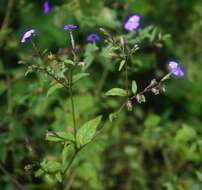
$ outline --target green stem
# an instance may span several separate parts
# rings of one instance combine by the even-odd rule
[[[69,34],[70,34],[71,45],[72,47],[72,51],[74,63],[76,63],[77,62],[76,49],[75,43],[72,31],[71,30]]]
[[[127,99],[129,99],[129,86],[128,73],[128,65],[127,61],[128,61],[126,57],[125,60],[126,61],[125,68],[125,86],[127,93]]]
[[[75,150],[74,154],[72,155],[71,159],[68,164],[63,173],[66,174],[66,173],[70,168],[77,155],[79,151],[80,150]]]
[[[72,81],[72,71],[70,68],[69,77],[69,83],[70,97],[71,103],[72,117],[73,123],[74,137],[76,141],[76,131],[77,133],[76,126],[76,119],[75,114],[74,101],[73,96]]]

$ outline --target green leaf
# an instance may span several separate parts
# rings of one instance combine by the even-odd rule
[[[44,159],[40,164],[42,169],[43,170],[48,172],[53,173],[60,171],[61,171],[62,167],[61,168],[61,163],[57,162],[58,161]]]
[[[119,66],[119,69],[117,70],[121,71],[126,62],[126,60],[122,60]]]
[[[53,94],[56,90],[62,88],[63,86],[62,85],[57,83],[57,84],[54,85],[50,87],[47,93],[47,97],[48,97]]]
[[[187,142],[191,140],[192,140],[197,137],[197,133],[196,133],[195,129],[190,126],[184,124],[182,128],[179,130],[178,131],[175,138],[177,140],[175,141]]]
[[[96,130],[100,122],[101,122],[102,116],[99,116],[94,119],[89,121],[79,128],[79,129],[76,136],[76,140],[79,145],[82,146],[90,142],[93,138],[96,132]]]
[[[100,49],[95,45],[97,44],[91,43],[90,43],[86,46],[84,56],[84,61],[86,64],[84,66],[84,70],[85,70],[91,65],[95,58],[97,50]]]
[[[153,33],[151,33],[149,38],[150,42],[153,42],[157,34],[157,29],[155,27],[152,32]]]
[[[48,51],[48,49],[44,49],[42,53],[42,55],[45,55]]]
[[[25,76],[26,76],[33,72],[35,70],[33,68],[29,66],[26,72],[25,71]]]
[[[135,80],[133,80],[132,83],[132,91],[135,95],[137,91],[137,85]]]
[[[74,65],[74,62],[73,61],[69,59],[65,59],[64,62],[65,64],[70,65]]]
[[[196,171],[196,174],[199,181],[202,182],[202,172]]]
[[[168,182],[164,184],[164,186],[166,189],[167,190],[174,190],[173,185],[169,182]]]
[[[109,116],[109,118],[110,122],[114,122],[113,121],[117,116],[117,112],[113,112],[115,113],[111,113]]]
[[[89,73],[80,73],[73,76],[73,81],[71,82],[75,83],[79,80],[85,77],[89,76]]]
[[[35,177],[39,177],[43,175],[44,173],[45,172],[41,169],[38,169],[35,173]]]
[[[57,180],[57,181],[61,183],[62,181],[62,176],[60,172],[59,172],[55,174],[55,176]]]
[[[202,185],[200,184],[195,184],[189,189],[192,190],[201,190],[202,189]]]
[[[154,114],[150,114],[146,119],[144,123],[145,126],[148,127],[154,127],[158,125],[160,123],[161,119],[158,115]]]
[[[48,141],[57,142],[64,142],[64,141],[68,142],[72,142],[73,140],[74,139],[72,134],[63,132],[47,132],[46,135],[45,139]]]
[[[49,161],[46,166],[46,168],[43,168],[46,170],[51,173],[55,173],[56,172],[61,171],[62,167],[61,168],[61,163],[60,163],[56,161]]]
[[[126,90],[119,88],[114,88],[110,90],[105,93],[105,95],[110,96],[127,96],[127,94]]]

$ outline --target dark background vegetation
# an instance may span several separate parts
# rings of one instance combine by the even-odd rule
[[[44,189],[58,189],[54,179],[47,176],[36,178],[34,174],[38,164],[45,156],[52,160],[61,156],[61,147],[56,144],[45,141],[46,130],[66,131],[71,123],[71,116],[69,110],[69,101],[66,92],[62,89],[47,98],[46,92],[50,85],[50,79],[42,75],[33,73],[25,77],[26,66],[18,64],[18,60],[28,60],[34,54],[30,44],[20,45],[20,38],[25,31],[30,28],[35,28],[37,32],[35,40],[41,50],[45,49],[59,55],[69,51],[70,43],[67,35],[63,30],[63,25],[72,22],[80,27],[75,33],[75,37],[80,54],[80,58],[93,63],[88,69],[90,76],[76,84],[75,95],[77,117],[82,122],[97,114],[104,113],[104,121],[102,125],[106,129],[98,138],[79,154],[77,162],[81,163],[72,172],[70,189],[133,190],[202,190],[202,128],[201,124],[202,112],[202,52],[202,0],[68,0],[49,0],[52,8],[48,15],[44,15],[42,9],[42,1],[20,0],[14,0],[8,21],[3,24],[7,10],[8,0],[0,0],[0,22],[2,26],[0,30],[0,189],[5,190],[16,189],[15,180],[27,190]],[[159,45],[155,43],[148,43],[142,46],[140,51],[135,55],[131,65],[130,80],[136,80],[139,90],[143,89],[148,82],[155,77],[158,78],[166,73],[166,62],[170,59],[177,59],[185,71],[185,77],[181,79],[171,79],[166,86],[166,93],[158,96],[147,94],[147,103],[134,106],[133,112],[123,111],[111,124],[107,119],[107,115],[117,109],[122,101],[118,98],[106,98],[104,94],[108,89],[122,84],[122,76],[118,71],[118,63],[112,59],[102,57],[104,37],[97,28],[102,27],[107,29],[115,36],[124,33],[122,22],[132,13],[137,13],[141,15],[143,28],[149,25],[153,25],[164,34],[172,35]],[[91,50],[85,39],[90,32],[95,32],[101,35],[102,41],[98,43],[99,50]],[[31,169],[26,168],[31,165]]]

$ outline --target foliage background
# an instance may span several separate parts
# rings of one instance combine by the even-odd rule
[[[44,15],[41,8],[43,1],[19,0],[14,2],[9,24],[1,29],[0,34],[0,168],[0,187],[4,190],[16,189],[10,177],[16,180],[26,189],[59,189],[55,179],[49,177],[37,178],[33,175],[38,163],[45,157],[53,160],[61,156],[61,147],[56,144],[45,141],[46,130],[68,131],[71,124],[69,109],[69,100],[66,92],[61,89],[47,98],[46,92],[50,86],[50,81],[47,77],[32,73],[25,77],[26,67],[18,64],[18,60],[28,60],[33,53],[29,44],[23,45],[19,43],[22,33],[29,28],[36,28],[38,33],[35,39],[41,50],[46,48],[53,53],[64,56],[70,45],[69,39],[63,29],[63,25],[67,23],[76,23],[80,28],[75,32],[81,58],[91,65],[88,69],[90,76],[76,85],[75,94],[77,117],[82,122],[100,113],[104,113],[105,120],[103,121],[104,131],[96,140],[80,153],[76,162],[80,166],[74,168],[70,180],[70,189],[103,189],[108,190],[119,189],[134,190],[138,189],[147,190],[202,190],[202,142],[201,138],[202,130],[201,126],[202,110],[202,56],[201,52],[202,46],[202,2],[198,0],[183,0],[179,1],[173,0],[166,0],[162,1],[156,0],[71,0],[67,1],[49,0],[52,8],[48,15]],[[147,103],[135,106],[132,112],[125,111],[120,113],[117,119],[111,123],[107,119],[108,114],[113,111],[119,106],[121,101],[115,98],[106,98],[103,93],[117,85],[122,85],[121,75],[118,71],[118,63],[107,54],[104,45],[104,35],[98,45],[98,49],[86,43],[85,38],[91,32],[99,32],[98,27],[108,28],[115,36],[125,33],[122,28],[122,23],[127,16],[134,12],[140,14],[142,18],[142,27],[153,25],[164,34],[168,32],[171,36],[160,44],[154,43],[146,43],[141,46],[141,51],[135,55],[131,65],[130,80],[136,80],[139,89],[143,89],[152,78],[161,76],[166,73],[166,62],[172,58],[177,59],[185,70],[185,77],[181,79],[173,79],[168,83],[165,94],[159,96],[147,95]],[[7,9],[7,0],[0,0],[0,23],[2,23]],[[25,170],[27,165],[34,166],[29,170]]]

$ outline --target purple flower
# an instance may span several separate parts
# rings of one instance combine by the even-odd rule
[[[43,4],[43,10],[44,14],[48,14],[50,10],[50,6],[48,0],[45,0]]]
[[[33,29],[31,29],[26,32],[24,34],[21,40],[21,43],[26,43],[28,39],[35,35],[35,30]]]
[[[135,30],[140,26],[140,22],[141,18],[140,16],[135,14],[135,15],[130,16],[126,22],[125,22],[124,26],[125,30],[130,31],[131,32]]]
[[[99,41],[100,40],[100,36],[97,34],[93,33],[89,35],[88,35],[86,39],[88,42],[92,42]]]
[[[64,26],[64,30],[68,30],[68,31],[76,29],[78,27],[76,25],[68,24]]]
[[[168,67],[169,65],[169,69],[171,73],[175,76],[179,77],[183,77],[184,75],[184,73],[182,69],[177,62],[173,61],[170,61]]]

